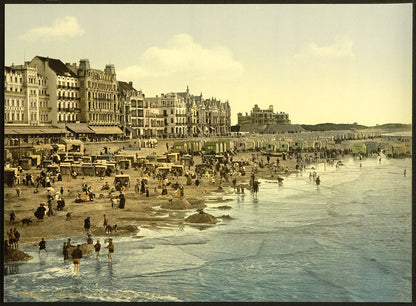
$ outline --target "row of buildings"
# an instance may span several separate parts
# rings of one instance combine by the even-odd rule
[[[142,91],[135,89],[132,82],[124,82],[117,79],[114,65],[106,65],[104,70],[90,68],[89,59],[81,59],[78,64],[64,63],[60,60],[46,57],[36,56],[32,60],[22,65],[5,67],[4,108],[5,136],[28,133],[36,136],[36,131],[44,135],[52,134],[57,131],[72,133],[75,138],[82,138],[93,140],[107,135],[111,138],[115,136],[132,138],[145,137],[172,137],[229,135],[231,125],[231,109],[228,101],[222,102],[214,98],[205,98],[201,95],[191,95],[188,86],[185,92],[173,92],[154,97],[146,97]]]

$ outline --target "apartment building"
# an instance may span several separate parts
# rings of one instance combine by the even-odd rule
[[[79,122],[81,118],[80,95],[80,91],[77,74],[70,69],[60,60],[47,57],[35,56],[30,63],[30,65],[36,68],[38,74],[44,79],[45,83],[40,90],[46,90],[48,95],[42,97],[42,105],[47,109],[43,109],[42,116],[43,122],[48,122],[54,126],[63,127],[68,123],[74,123]],[[49,114],[46,113],[49,109]]]

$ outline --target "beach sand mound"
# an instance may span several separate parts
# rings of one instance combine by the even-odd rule
[[[160,207],[164,209],[175,210],[184,210],[198,208],[202,208],[206,207],[202,200],[192,200],[188,201],[187,199],[183,198],[184,199],[173,201],[171,202],[173,203],[166,202],[168,203],[163,203]]]
[[[186,222],[195,223],[214,224],[218,223],[219,221],[213,216],[207,213],[203,212],[199,212],[190,216],[185,219]]]
[[[29,255],[17,249],[8,249],[8,253],[4,255],[4,262],[21,261],[27,261],[33,258]]]

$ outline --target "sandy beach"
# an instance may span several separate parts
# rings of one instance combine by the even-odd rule
[[[184,198],[175,198],[175,189],[168,187],[168,195],[161,195],[161,190],[158,186],[158,179],[148,178],[149,198],[135,191],[136,179],[141,178],[141,171],[131,168],[122,172],[131,176],[131,186],[124,192],[126,199],[126,205],[123,210],[112,206],[108,190],[100,190],[106,182],[112,187],[114,186],[114,176],[101,178],[94,176],[78,176],[75,180],[64,176],[62,181],[56,181],[53,185],[55,192],[59,192],[62,186],[64,190],[64,197],[66,205],[63,211],[54,210],[54,216],[45,216],[43,220],[39,220],[34,217],[34,213],[41,203],[47,203],[47,189],[39,186],[39,193],[33,193],[35,188],[20,184],[21,195],[17,197],[16,188],[4,187],[4,226],[6,235],[10,228],[17,228],[21,235],[19,243],[38,243],[42,237],[46,240],[60,237],[64,241],[68,238],[86,235],[84,228],[84,219],[90,216],[91,222],[90,233],[94,236],[102,236],[107,235],[111,237],[130,234],[138,231],[140,226],[151,227],[160,226],[176,228],[184,226],[184,220],[190,209],[195,211],[199,208],[203,208],[207,204],[226,205],[224,198],[206,199],[213,192],[218,191],[219,184],[218,176],[215,185],[207,177],[199,187],[194,184],[187,186],[185,177],[181,176],[177,178],[170,174],[169,178],[172,183],[177,182],[184,186]],[[245,193],[249,193],[248,184],[253,167],[257,169],[256,178],[265,178],[272,179],[277,177],[268,167],[260,168],[257,163],[252,161],[254,156],[258,162],[261,158],[263,163],[267,163],[266,156],[256,152],[240,152],[233,156],[234,161],[248,161],[249,163],[245,168],[246,176],[238,176],[237,185],[242,184],[246,189]],[[86,154],[100,154],[104,146],[110,147],[110,153],[120,149],[127,143],[85,143]],[[79,203],[74,202],[81,190],[83,182],[87,184],[96,195],[94,201]],[[161,155],[166,152],[166,141],[160,140],[156,148],[143,148],[139,154],[144,156],[154,154]],[[296,164],[296,159],[283,160],[280,157],[280,164],[284,169],[295,170]],[[118,231],[106,235],[103,223],[105,214],[108,219],[108,224],[112,226],[117,224]],[[234,192],[230,180],[221,184],[225,193]],[[41,171],[32,169],[22,172],[23,176],[28,172],[35,176]],[[13,210],[16,215],[16,221],[11,223],[8,218]],[[33,222],[28,225],[22,225],[21,219],[30,218]],[[217,218],[227,214],[225,210],[218,209]],[[201,156],[194,156],[195,165],[201,162]],[[270,163],[276,163],[276,157],[271,157]],[[68,211],[72,214],[70,220],[66,220]],[[170,193],[173,199],[171,204],[167,198]],[[173,140],[167,141],[171,147]]]

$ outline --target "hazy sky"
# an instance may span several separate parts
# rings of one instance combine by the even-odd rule
[[[337,4],[289,5],[285,4],[239,5],[232,4],[218,5],[200,4],[188,5],[102,5],[45,5],[7,4],[5,8],[5,65],[21,64],[37,55],[60,59],[64,62],[79,63],[80,58],[89,58],[91,67],[103,70],[107,63],[115,64],[118,80],[133,81],[135,89],[140,89],[149,97],[162,93],[185,91],[188,84],[192,94],[229,100],[232,110],[232,124],[237,122],[237,112],[249,112],[255,103],[264,109],[273,104],[275,111],[288,112],[292,123],[314,124],[328,122],[372,125],[390,122],[412,123],[412,4],[406,4]]]

